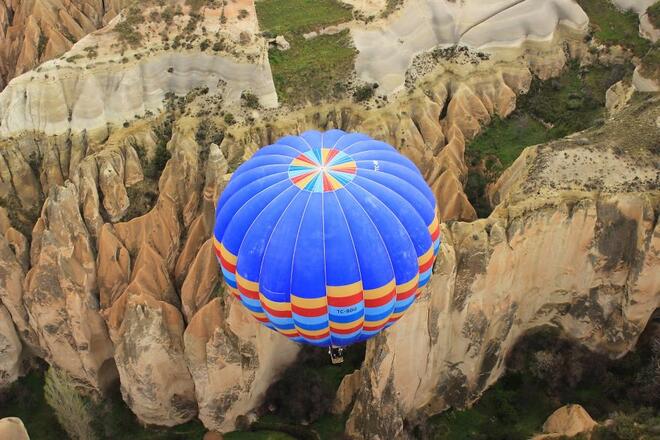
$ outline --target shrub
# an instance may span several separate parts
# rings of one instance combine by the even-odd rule
[[[375,88],[375,84],[366,84],[358,87],[355,91],[353,95],[355,101],[360,102],[365,101],[371,99],[374,95]]]
[[[257,96],[253,93],[249,91],[244,91],[241,95],[241,99],[245,104],[247,107],[252,108],[254,109],[259,108],[259,100]]]
[[[44,391],[46,401],[53,409],[59,422],[73,440],[92,440],[98,438],[97,434],[93,428],[94,419],[93,410],[93,405],[90,399],[81,390],[79,385],[65,371],[50,367],[46,373]]]
[[[234,115],[231,113],[226,113],[224,116],[224,122],[229,125],[232,125],[237,122],[236,121]]]

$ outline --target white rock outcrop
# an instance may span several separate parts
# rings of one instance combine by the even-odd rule
[[[381,87],[378,92],[391,93],[403,85],[405,75],[415,56],[438,46],[466,45],[481,50],[498,47],[517,47],[528,41],[551,40],[560,25],[582,32],[586,30],[588,18],[579,6],[571,0],[466,0],[458,2],[446,0],[408,0],[400,10],[387,19],[364,25],[356,25],[350,30],[359,53],[356,60],[356,70],[360,79],[367,82],[377,82]]]

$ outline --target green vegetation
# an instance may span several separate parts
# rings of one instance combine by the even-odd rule
[[[660,28],[660,0],[652,5],[647,9],[648,18],[651,23],[656,28]]]
[[[72,439],[90,440],[94,440],[98,438],[93,427],[94,420],[93,407],[93,402],[82,392],[78,389],[80,385],[75,382],[65,371],[50,367],[45,374],[45,383],[44,387],[45,399],[48,405],[53,409],[60,424],[66,431]]]
[[[118,34],[119,40],[123,43],[134,47],[135,46],[139,45],[142,39],[142,35],[138,29],[139,25],[144,22],[144,18],[140,9],[136,6],[133,6],[127,10],[124,20],[116,25],[114,29]]]
[[[44,376],[42,372],[35,371],[13,384],[9,389],[0,393],[0,418],[9,417],[17,417],[21,419],[29,430],[30,438],[34,440],[66,439],[66,434],[60,425],[55,414],[52,409],[46,402],[44,392]]]
[[[595,420],[613,419],[612,426],[599,428],[593,438],[599,440],[617,440],[652,439],[651,430],[660,426],[658,407],[660,400],[660,341],[657,334],[644,334],[637,349],[620,360],[612,360],[562,338],[555,329],[545,329],[522,339],[507,360],[508,373],[493,386],[471,409],[449,411],[432,418],[426,426],[420,428],[420,437],[441,440],[485,439],[494,440],[521,440],[530,438],[536,432],[540,432],[545,419],[557,408],[568,403],[581,404]]]
[[[298,35],[332,25],[348,21],[352,19],[351,9],[334,0],[264,0],[255,3],[260,27],[273,35]]]
[[[38,59],[42,59],[41,58],[44,53],[46,46],[48,42],[48,38],[42,33],[40,33],[39,36],[37,49]]]
[[[346,81],[353,70],[354,59],[356,55],[348,30],[332,35],[321,35],[308,40],[303,37],[304,33],[350,20],[352,16],[351,9],[334,0],[266,0],[255,3],[261,27],[269,36],[283,35],[292,47],[286,51],[271,49],[269,53],[271,67],[276,88],[281,101],[290,105],[303,105],[307,102],[318,102],[325,98],[336,95],[342,89],[341,84]]]
[[[172,136],[172,127],[174,118],[171,116],[164,120],[162,124],[156,127],[154,130],[157,140],[157,144],[153,156],[144,168],[146,177],[153,180],[158,180],[168,161],[171,157],[171,154],[167,148],[167,145]],[[138,150],[138,156],[140,156],[140,152]]]
[[[100,439],[105,440],[120,439],[143,440],[178,440],[182,439],[201,440],[206,431],[202,424],[197,420],[172,428],[148,428],[141,425],[123,401],[118,388],[103,400],[97,401],[78,389],[67,376],[42,370],[36,370],[21,379],[4,392],[0,392],[0,418],[9,417],[19,417],[24,423],[32,440],[61,440],[69,438]],[[64,418],[69,429],[74,429],[68,437],[57,417]],[[50,407],[46,399],[55,405],[63,405],[58,408]],[[272,437],[272,440],[289,440],[284,437]],[[267,437],[256,437],[255,440],[266,440]]]
[[[364,84],[364,85],[357,87],[354,92],[353,97],[356,102],[360,102],[365,101],[371,99],[374,95],[377,84]]]
[[[403,4],[403,0],[387,0],[386,4],[386,8],[384,10],[381,15],[382,17],[386,17],[390,15],[394,12]]]
[[[260,106],[258,98],[255,94],[249,91],[244,91],[241,95],[241,99],[245,105],[249,108],[257,109]]]
[[[632,11],[623,12],[618,9],[608,0],[578,0],[578,2],[589,17],[592,28],[595,36],[599,41],[608,45],[612,45],[619,44],[631,50],[638,56],[643,56],[648,50],[650,46],[650,42],[639,35],[639,19],[637,14]]]
[[[528,93],[519,97],[516,110],[506,119],[495,118],[466,148],[466,159],[471,170],[466,187],[466,193],[481,218],[490,214],[490,207],[485,196],[486,185],[497,180],[503,171],[515,161],[525,147],[558,139],[590,127],[604,117],[605,93],[611,85],[631,74],[632,65],[603,66],[597,65],[581,69],[577,63],[571,63],[560,77],[546,81],[534,80]]]
[[[349,31],[346,30],[334,35],[324,35],[308,40],[297,38],[293,40],[287,38],[291,44],[291,49],[284,52],[274,49],[269,52],[269,56],[275,85],[281,101],[291,105],[304,105],[307,101],[318,102],[325,98],[335,95],[341,83],[345,81],[353,70],[353,65],[356,52],[352,45]]]

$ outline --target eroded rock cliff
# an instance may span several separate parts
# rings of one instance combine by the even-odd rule
[[[90,33],[106,25],[130,0],[58,0],[54,1],[32,0],[1,0],[0,5],[0,91],[13,78],[33,68],[44,61],[55,58],[70,49],[74,43]]]

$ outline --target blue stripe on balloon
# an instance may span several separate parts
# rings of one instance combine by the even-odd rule
[[[386,316],[392,313],[392,311],[396,302],[396,297],[394,296],[389,302],[381,306],[375,307],[365,307],[365,318],[374,321],[373,316],[379,316],[384,315]]]
[[[327,318],[322,322],[317,323],[313,323],[305,321],[298,319],[299,315],[294,315],[294,322],[296,326],[303,330],[312,331],[316,331],[326,329],[329,327],[329,322],[328,324]]]
[[[399,313],[406,310],[413,304],[416,299],[416,295],[412,295],[412,296],[401,301],[397,301],[396,304],[395,308],[393,313]]]
[[[328,317],[326,314],[319,316],[313,317],[309,317],[300,315],[293,312],[292,315],[294,322],[298,323],[302,326],[311,326],[309,330],[324,328],[328,326]]]
[[[394,311],[394,303],[392,303],[392,307],[388,310],[384,312],[376,314],[372,314],[367,311],[370,309],[364,309],[368,312],[365,312],[365,325],[368,325],[369,322],[375,322],[383,320],[390,317]]]
[[[235,279],[233,280],[229,278],[225,277],[224,276],[225,281],[229,286],[230,287],[235,289],[237,288],[237,284]]]
[[[352,194],[346,190],[334,191],[340,204],[340,208],[347,221],[358,259],[364,290],[379,288],[391,281],[394,277],[391,261],[381,235],[365,211]]]
[[[271,315],[267,310],[263,310],[271,323],[272,322],[278,329],[283,330],[291,330],[295,329],[294,321],[290,318],[278,317]]]
[[[428,282],[432,273],[432,267],[425,271],[424,273],[420,274],[420,278],[419,285],[420,288],[426,285]]]
[[[337,313],[333,311],[334,307],[329,307],[330,311],[329,317],[330,321],[340,324],[356,322],[364,315],[364,309],[362,305],[358,311],[349,314],[345,314]]]

